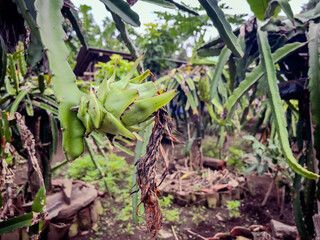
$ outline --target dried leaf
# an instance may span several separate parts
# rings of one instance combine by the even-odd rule
[[[157,238],[157,234],[160,229],[162,225],[162,218],[163,218],[160,207],[158,201],[159,192],[155,179],[155,172],[156,163],[159,157],[161,150],[161,141],[165,132],[171,139],[173,141],[173,137],[171,133],[173,126],[171,119],[167,112],[164,108],[160,108],[157,113],[155,117],[155,125],[152,131],[147,148],[146,154],[137,161],[137,183],[141,191],[141,200],[137,207],[136,213],[138,214],[138,206],[143,203],[144,207],[145,214],[144,218],[147,224],[147,228],[153,238]]]

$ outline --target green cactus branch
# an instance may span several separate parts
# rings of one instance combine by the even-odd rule
[[[18,8],[23,16],[25,20],[29,26],[33,34],[37,39],[40,43],[41,41],[41,39],[39,31],[37,27],[35,16],[32,15],[32,10],[31,12],[27,6],[27,5],[32,6],[34,2],[34,0],[26,0],[28,1],[20,0],[15,0],[13,1],[17,4]],[[28,3],[29,1],[29,5]],[[31,1],[31,5],[30,3]]]
[[[65,33],[62,27],[63,17],[61,13],[61,9],[63,5],[63,0],[58,0],[54,1],[36,0],[35,4],[37,11],[37,24],[38,24],[41,37],[49,62],[49,66],[52,73],[55,95],[59,103],[59,116],[63,131],[63,149],[68,159],[73,159],[82,154],[84,147],[83,138],[84,132],[84,128],[81,122],[77,117],[77,113],[70,110],[73,107],[79,105],[81,95],[83,95],[76,85],[75,81],[76,78],[67,60],[69,53],[64,41]]]
[[[130,39],[125,25],[121,18],[116,14],[112,12],[111,12],[113,20],[114,20],[116,28],[118,29],[121,35],[122,40],[123,40],[130,52],[134,59],[137,59],[138,57],[138,52],[136,48]],[[141,62],[140,65],[140,70],[143,71],[143,66]]]

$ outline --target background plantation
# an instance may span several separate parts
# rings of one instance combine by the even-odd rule
[[[200,0],[196,8],[175,0],[137,0],[154,7],[157,20],[144,24],[143,32],[135,30],[141,24],[139,15],[132,8],[136,0],[100,0],[109,14],[98,26],[91,7],[83,4],[78,8],[69,0],[0,0],[0,189],[0,239],[28,239],[34,237],[41,239],[181,239],[279,239],[313,239],[320,234],[319,216],[320,102],[320,63],[319,59],[320,29],[320,2],[312,0],[302,5],[301,12],[294,14],[288,0],[247,0],[252,13],[231,15],[225,12],[232,7],[217,0]],[[171,11],[156,11],[159,5]],[[219,36],[209,36],[213,27]],[[280,232],[281,221],[287,231]]]

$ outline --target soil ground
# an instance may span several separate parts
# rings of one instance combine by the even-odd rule
[[[240,218],[229,218],[228,209],[222,208],[210,209],[204,206],[180,206],[174,203],[171,209],[177,209],[180,213],[179,220],[175,222],[170,222],[165,219],[162,229],[166,232],[172,233],[173,226],[179,239],[202,239],[189,233],[187,229],[204,237],[211,237],[220,232],[229,232],[233,227],[238,226],[248,227],[252,225],[268,225],[271,219],[275,219],[290,225],[294,225],[292,210],[290,201],[286,201],[283,217],[279,215],[280,210],[276,200],[276,196],[273,190],[265,207],[261,207],[261,203],[267,191],[268,187],[267,183],[271,181],[269,177],[252,176],[248,176],[248,180],[252,183],[251,188],[251,194],[249,194],[241,201],[240,214]],[[103,199],[104,206],[107,206],[103,215],[95,230],[91,230],[88,234],[74,238],[83,240],[102,239],[118,239],[143,240],[150,238],[143,222],[140,226],[135,227],[133,221],[128,221],[125,227],[122,222],[114,222],[116,215],[112,209],[119,207],[119,205],[112,197],[107,197]],[[223,220],[219,220],[217,216],[221,216]],[[174,236],[164,239],[174,239]],[[130,229],[126,228],[130,223]]]
[[[290,225],[294,225],[294,221],[290,198],[289,194],[286,198],[283,216],[280,216],[280,207],[277,203],[275,189],[273,189],[266,206],[262,207],[261,204],[270,184],[271,180],[269,176],[263,176],[251,175],[246,177],[248,182],[248,191],[245,195],[244,199],[240,200],[241,204],[239,210],[240,214],[240,218],[230,218],[228,209],[225,207],[221,207],[214,209],[210,209],[205,206],[190,205],[186,206],[178,206],[175,202],[169,207],[164,208],[167,213],[175,216],[168,219],[164,218],[163,225],[159,235],[159,239],[174,239],[172,234],[173,227],[179,239],[204,239],[189,232],[190,231],[204,237],[211,237],[220,232],[229,232],[233,227],[238,226],[248,227],[252,225],[268,225],[271,219],[275,219]],[[125,239],[135,240],[144,240],[150,238],[143,220],[137,227],[130,216],[131,208],[128,208],[128,219],[115,221],[121,210],[126,207],[120,202],[116,195],[114,198],[107,195],[101,199],[104,207],[104,213],[100,218],[99,222],[93,229],[78,236],[72,239],[87,240],[114,239],[127,240]],[[173,164],[178,164],[178,160],[184,157],[183,152],[183,144],[176,146]],[[52,166],[64,158],[62,150],[54,157]],[[133,164],[133,158],[118,151],[117,154],[124,156],[129,164]],[[26,182],[24,174],[17,174],[16,182]],[[229,136],[228,141],[225,145],[225,148],[231,147],[233,140],[233,136]],[[159,164],[160,172],[163,165]],[[24,170],[20,169],[19,171],[26,171],[24,166]],[[166,196],[159,196],[161,198]]]
[[[190,231],[204,237],[212,237],[219,232],[230,232],[233,227],[238,226],[248,227],[252,225],[261,225],[265,226],[269,224],[271,219],[277,220],[289,225],[294,225],[294,221],[290,198],[289,194],[286,198],[283,216],[280,216],[280,207],[277,203],[277,199],[275,189],[272,190],[266,206],[262,207],[261,204],[269,187],[271,180],[270,176],[247,175],[248,189],[244,199],[240,200],[241,204],[239,209],[240,213],[240,218],[230,218],[228,209],[225,207],[220,207],[215,209],[211,209],[206,206],[191,205],[181,206],[175,203],[169,208],[164,209],[165,212],[179,213],[179,218],[172,221],[164,218],[162,229],[159,235],[159,239],[165,239],[174,240],[174,236],[168,237],[164,235],[172,233],[173,227],[179,239],[203,239],[190,233]],[[107,196],[102,199],[105,209],[105,213],[96,227],[85,235],[74,238],[79,240],[108,239],[117,239],[144,240],[150,238],[143,221],[141,222],[139,226],[135,226],[131,218],[127,221],[114,221],[123,207],[115,198]],[[175,164],[179,164],[177,160],[182,158],[183,145],[178,145],[175,150]],[[132,158],[126,157],[128,163],[132,164]],[[157,169],[161,169],[160,165]]]

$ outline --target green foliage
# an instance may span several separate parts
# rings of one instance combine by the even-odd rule
[[[206,208],[205,206],[200,207],[192,206],[189,213],[192,217],[192,219],[191,219],[193,223],[197,226],[199,226],[200,223],[204,221],[205,221],[205,220],[207,216],[205,216]]]
[[[232,200],[234,201],[227,201],[227,208],[229,212],[229,217],[232,218],[239,218],[240,216],[239,208],[240,206],[240,201],[236,200]]]
[[[162,213],[165,221],[172,222],[172,223],[177,222],[179,222],[180,218],[180,211],[178,208],[172,207],[172,202],[174,198],[173,196],[169,194],[168,196],[165,196],[159,199],[159,204],[162,209]]]
[[[203,43],[203,37],[207,30],[206,29],[207,26],[212,26],[212,24],[209,17],[205,15],[195,16],[196,15],[186,14],[182,11],[178,11],[174,14],[167,12],[156,12],[159,23],[163,23],[168,24],[167,30],[170,35],[176,39],[180,46],[184,44],[183,41],[189,41],[194,43],[192,44],[199,44]],[[194,11],[198,12],[204,9],[201,7],[193,8]]]
[[[219,158],[219,149],[214,142],[208,141],[203,141],[202,146],[203,155],[209,157],[215,158]]]
[[[228,149],[228,151],[226,161],[228,166],[229,166],[235,170],[235,171],[239,172],[243,172],[244,170],[245,165],[242,160],[245,154],[245,152],[237,147],[238,146],[233,146]]]
[[[91,12],[92,8],[87,5],[80,5],[80,11],[79,15],[81,20],[83,24],[83,28],[84,28],[89,39],[89,46],[105,49],[115,50],[119,50],[124,51],[126,46],[120,42],[118,38],[119,32],[116,31],[116,27],[114,23],[110,18],[106,17],[103,20],[102,26],[100,26],[95,22],[93,14]],[[77,47],[79,44],[74,43]]]
[[[309,10],[316,7],[316,6],[320,1],[318,0],[309,0],[308,3],[302,5],[302,10],[305,11]]]
[[[201,214],[203,213],[194,213],[191,220],[192,220],[192,221],[196,226],[200,226],[199,225],[203,220],[204,222],[206,218]]]
[[[5,233],[10,232],[23,227],[30,226],[33,218],[33,213],[31,212],[26,214],[25,214],[12,218],[11,218],[8,220],[0,222],[0,235],[4,234]]]
[[[123,179],[130,169],[129,165],[126,163],[125,159],[114,154],[107,154],[108,160],[99,155],[94,156],[105,174],[105,178],[110,194],[117,194],[122,193],[116,180]],[[89,154],[86,154],[82,157],[78,158],[69,165],[68,172],[69,176],[75,179],[79,179],[91,183],[97,183],[101,189],[101,190],[105,190],[104,180],[101,175],[100,171],[96,167],[94,163],[93,163]]]
[[[33,234],[38,234],[38,233],[41,229],[41,227],[39,227],[44,215],[38,214],[44,212],[44,208],[46,201],[45,189],[43,185],[38,191],[32,205],[32,212],[25,214],[0,222],[0,235],[4,234],[5,233],[13,231],[20,228],[30,226],[34,224],[30,229],[30,231],[36,231],[31,233]],[[35,226],[37,228],[32,228]]]
[[[169,194],[168,196],[165,196],[160,199],[159,200],[159,205],[162,207],[171,207],[173,202],[172,202],[174,198],[173,196]]]
[[[159,74],[163,72],[165,68],[175,66],[167,59],[171,58],[172,54],[177,51],[178,45],[177,39],[168,32],[168,25],[164,24],[160,25],[159,23],[148,23],[150,24],[145,24],[146,28],[145,33],[142,37],[138,39],[138,44],[142,50],[146,52],[144,63],[145,67],[155,74]]]
[[[287,16],[293,23],[294,25],[294,15],[290,6],[288,2],[288,0],[273,0],[269,2],[268,7],[265,12],[265,14],[264,18],[268,18],[278,13],[279,11],[279,7],[282,9]]]
[[[224,152],[222,156],[220,156],[220,147],[217,146],[215,142],[209,141],[203,141],[202,146],[203,155],[206,156],[214,158],[219,158],[221,157],[225,159],[228,166],[229,166],[233,169],[238,172],[243,172],[244,170],[245,165],[242,160],[245,155],[245,152],[241,149],[244,149],[244,142],[236,143],[235,141],[234,145],[229,148],[228,151]]]
[[[98,68],[98,69],[95,73],[95,79],[97,79],[100,83],[106,76],[106,78],[110,78],[114,72],[115,66],[117,66],[116,77],[117,81],[125,77],[127,74],[131,69],[134,63],[124,59],[119,55],[115,54],[114,54],[110,57],[110,61],[109,61],[105,63],[99,62],[94,66]],[[133,75],[137,77],[137,74]]]
[[[258,160],[256,162],[250,163],[246,170],[247,173],[251,173],[252,171],[257,170],[258,175],[263,175],[264,173],[268,171],[268,169],[273,167],[272,163],[277,165],[280,164],[284,164],[284,158],[281,151],[278,140],[276,138],[273,142],[271,139],[268,139],[268,146],[265,145],[261,143],[254,137],[250,135],[242,137],[244,140],[253,142],[252,143],[252,147],[253,153],[246,154],[244,157],[254,157]]]

